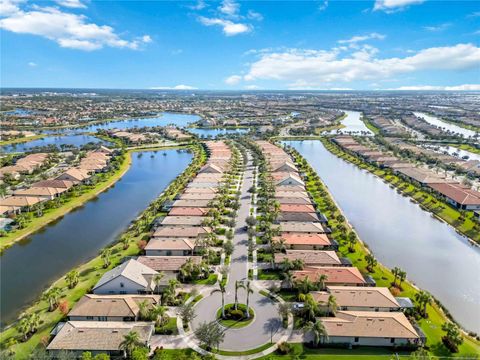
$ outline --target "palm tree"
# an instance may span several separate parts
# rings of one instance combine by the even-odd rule
[[[311,281],[309,280],[308,276],[305,276],[302,280],[298,281],[297,280],[296,286],[301,293],[306,294],[312,289],[313,285]]]
[[[321,341],[323,343],[327,338],[328,340],[328,335],[326,330],[323,324],[320,320],[316,320],[315,322],[311,322],[311,321],[308,322],[303,329],[305,333],[312,332],[314,336],[313,344],[317,347]]]
[[[31,324],[29,316],[24,316],[20,321],[18,327],[19,332],[23,335],[24,340],[26,341],[30,332],[31,328]]]
[[[354,251],[355,253],[355,249],[354,247],[357,242],[357,237],[356,235],[353,231],[349,233],[347,239],[349,245],[348,248],[349,252],[353,253]]]
[[[252,289],[250,281],[247,281],[245,285],[244,284],[244,288],[246,292],[246,317],[248,318],[250,317],[249,310],[249,296],[252,292],[253,294],[253,289]]]
[[[124,335],[124,339],[120,344],[119,348],[124,351],[126,355],[130,358],[132,353],[137,347],[142,345],[140,341],[140,339],[139,334],[135,331],[130,331],[128,334]]]
[[[70,289],[74,288],[78,283],[79,279],[79,273],[77,270],[73,270],[66,274],[66,281]]]
[[[145,300],[138,303],[139,312],[139,316],[141,320],[148,320],[150,312],[149,308],[150,304],[147,300]]]
[[[328,313],[331,314],[335,315],[338,306],[336,300],[335,296],[331,295],[329,295],[327,302]]]
[[[157,292],[158,296],[160,293],[160,288],[159,286],[161,282],[165,275],[164,272],[160,272],[154,276],[153,279]]]
[[[392,273],[394,276],[393,286],[397,286],[396,285],[397,278],[399,274],[401,271],[402,270],[398,267],[394,267],[392,270]]]
[[[377,265],[377,261],[373,255],[372,254],[368,254],[364,256],[367,263],[367,269],[369,272],[373,272],[374,271],[373,268]]]
[[[283,273],[282,274],[284,283],[286,288],[291,288],[293,283],[293,274],[291,271],[287,271]]]
[[[318,312],[318,305],[316,301],[313,298],[311,294],[307,294],[304,304],[304,315],[307,320],[311,320],[314,319]]]
[[[415,294],[415,299],[419,304],[420,307],[422,307],[422,313],[425,318],[427,315],[427,305],[431,303],[432,299],[432,296],[427,292],[423,290],[422,290]]]
[[[58,299],[60,296],[60,290],[58,287],[54,287],[49,289],[42,295],[42,299],[49,302],[49,311],[54,311],[58,304]]]
[[[165,325],[168,320],[167,309],[165,306],[157,306],[154,310],[153,308],[153,312],[155,319],[155,321],[157,326],[161,326]]]
[[[221,293],[222,305],[222,318],[225,318],[225,297],[226,289],[224,284],[221,282],[219,283],[219,288],[211,291],[211,295],[215,293],[220,292]]]
[[[399,282],[399,288],[401,288],[402,283],[406,278],[407,274],[406,271],[400,270],[399,274],[398,272]]]
[[[104,268],[107,268],[110,264],[110,257],[112,253],[112,252],[111,248],[104,248],[101,253],[101,257],[104,263]]]
[[[319,290],[324,290],[325,288],[326,282],[328,279],[328,275],[324,274],[320,274],[318,278],[317,282],[316,286],[317,285]]]
[[[235,297],[234,306],[235,310],[238,310],[238,289],[241,288],[245,289],[245,287],[242,282],[241,282],[237,280],[235,282]]]

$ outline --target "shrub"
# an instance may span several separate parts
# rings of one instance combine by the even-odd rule
[[[289,354],[291,352],[292,348],[292,347],[289,343],[285,342],[283,342],[278,345],[278,352],[283,355]]]
[[[244,314],[242,310],[229,309],[228,312],[227,317],[231,319],[238,320],[242,319],[244,316]]]
[[[442,339],[442,341],[446,348],[452,353],[457,353],[458,351],[458,347],[449,337],[445,336],[443,336]]]

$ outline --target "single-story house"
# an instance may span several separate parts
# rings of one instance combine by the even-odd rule
[[[214,164],[208,163],[202,167],[199,172],[199,174],[205,173],[212,174],[223,174],[223,169],[219,166]]]
[[[328,336],[326,342],[329,343],[342,343],[352,345],[375,346],[399,346],[411,344],[421,345],[422,339],[414,327],[402,312],[375,312],[353,311],[340,311],[333,317],[320,318]]]
[[[17,190],[13,192],[14,196],[38,197],[44,200],[52,200],[57,196],[63,191],[67,191],[64,189],[60,189],[49,187],[32,187],[32,188]]]
[[[155,290],[155,285],[153,281],[154,276],[158,273],[154,270],[142,264],[136,260],[131,259],[104,274],[93,288],[93,294],[135,294],[150,293]]]
[[[202,216],[171,216],[169,215],[165,217],[161,223],[161,225],[166,226],[200,226],[204,222],[206,218]]]
[[[354,311],[383,311],[399,311],[401,307],[397,299],[393,296],[388,288],[384,287],[369,287],[347,286],[328,286],[326,291],[319,291],[311,292],[311,294],[316,301],[321,304],[326,304],[330,295],[335,298],[337,306],[337,310]]]
[[[309,213],[316,212],[316,211],[313,205],[290,204],[289,204],[281,204],[280,207],[280,212],[292,212]]]
[[[67,322],[58,324],[54,331],[55,336],[47,347],[48,352],[54,356],[63,351],[68,351],[72,352],[77,356],[81,356],[82,353],[88,351],[95,355],[101,353],[105,353],[113,357],[124,357],[124,351],[120,349],[121,344],[124,340],[125,335],[131,332],[136,332],[139,336],[139,343],[149,348],[152,334],[154,333],[154,327],[153,323],[127,322],[86,321],[69,321]]]
[[[184,191],[184,193],[189,193],[193,194],[198,193],[217,193],[217,189],[215,188],[192,188],[187,186]]]
[[[283,262],[287,259],[291,262],[295,260],[301,260],[305,266],[345,266],[337,255],[335,251],[330,250],[326,251],[318,250],[286,250],[286,253],[275,253],[274,258],[275,265],[281,267]]]
[[[166,273],[178,273],[183,265],[190,259],[192,260],[194,264],[200,264],[202,260],[202,256],[139,256],[136,260],[156,271]]]
[[[280,179],[275,181],[275,184],[278,185],[297,185],[304,186],[304,182],[303,181],[299,176],[294,173],[288,173],[288,175]]]
[[[280,212],[277,221],[284,222],[318,222],[321,220],[315,212],[308,213],[306,212]]]
[[[310,250],[327,249],[332,247],[332,242],[326,234],[322,233],[308,234],[310,233],[282,233],[280,236],[272,238],[274,242],[278,242],[283,241],[284,245],[289,249],[298,250]]]
[[[274,172],[294,172],[298,171],[294,163],[288,160],[284,161],[274,162],[270,163],[270,165],[273,173]]]
[[[277,200],[281,205],[284,204],[288,204],[307,205],[311,205],[312,203],[310,199],[308,197],[302,198],[282,197],[284,198],[276,198],[276,202]]]
[[[209,207],[211,200],[177,200],[172,204],[172,208],[175,207]]]
[[[211,228],[207,227],[197,226],[160,226],[153,235],[154,238],[163,237],[189,238],[205,237],[212,232]]]
[[[308,193],[304,191],[276,191],[275,194],[275,198],[306,198],[308,197]]]
[[[65,180],[74,182],[76,184],[81,182],[89,178],[90,176],[88,172],[89,171],[79,169],[77,168],[72,168],[55,178],[57,180]]]
[[[320,222],[295,222],[283,221],[279,223],[281,232],[284,233],[325,233],[326,231]]]
[[[160,295],[106,295],[86,294],[77,302],[68,314],[69,321],[139,321],[140,309],[139,304],[145,301],[151,306],[155,306],[160,303]]]
[[[169,211],[168,215],[171,216],[203,216],[207,215],[208,211],[210,210],[209,208],[191,207],[174,207]]]
[[[195,238],[177,238],[167,237],[165,238],[152,238],[147,244],[144,249],[147,256],[184,256],[193,255],[195,248]]]
[[[327,286],[337,285],[342,286],[368,286],[368,284],[359,270],[355,267],[345,267],[335,266],[327,267],[309,266],[301,270],[293,271],[293,279],[298,281],[307,278],[312,282],[316,282],[320,275],[326,275],[327,279],[325,282]]]
[[[214,193],[184,193],[178,197],[181,200],[212,200],[216,198],[218,194]]]
[[[429,187],[436,191],[445,198],[448,203],[455,207],[459,209],[466,210],[480,210],[480,192],[475,191],[468,187],[457,183],[442,183],[438,184],[429,184]]]

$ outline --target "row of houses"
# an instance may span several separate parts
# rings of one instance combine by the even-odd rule
[[[41,167],[46,164],[49,156],[47,153],[34,153],[26,156],[17,160],[14,165],[5,166],[0,169],[0,179],[3,179],[7,174],[13,178],[17,179],[23,174],[31,174],[35,170]]]
[[[460,210],[480,210],[480,192],[473,190],[468,186],[447,178],[431,170],[417,167],[412,163],[400,159],[393,155],[390,155],[378,150],[360,144],[353,138],[349,136],[337,136],[333,141],[349,152],[361,157],[367,161],[375,164],[381,167],[392,169],[394,173],[411,181],[421,186],[434,191],[444,198],[447,203]]]
[[[160,219],[158,226],[144,249],[145,254],[137,257],[128,259],[120,265],[104,274],[92,289],[92,293],[82,297],[69,312],[67,322],[60,323],[53,332],[54,337],[47,348],[52,353],[67,350],[80,354],[85,351],[95,353],[107,353],[113,356],[123,355],[119,347],[125,335],[132,331],[138,333],[141,344],[149,348],[154,329],[153,322],[144,322],[140,315],[140,306],[154,307],[160,304],[160,295],[170,280],[176,278],[182,266],[189,261],[199,265],[203,257],[195,255],[202,245],[201,239],[211,233],[211,229],[202,225],[207,216],[209,203],[217,196],[217,190],[220,186],[225,172],[230,169],[231,150],[224,142],[206,142],[210,158],[197,175],[186,187],[183,193],[177,197],[169,207],[168,215]],[[157,279],[161,273],[161,280]]]
[[[12,195],[4,198],[0,200],[0,215],[18,214],[23,211],[29,211],[35,205],[47,201],[52,200],[64,193],[74,186],[87,181],[94,173],[104,171],[107,167],[110,161],[112,154],[112,150],[106,147],[102,147],[97,150],[88,152],[80,161],[78,166],[70,168],[61,174],[53,178],[36,182],[25,188],[15,190]]]
[[[290,156],[282,149],[268,142],[260,141],[258,144],[268,160],[275,185],[275,198],[280,204],[280,211],[277,221],[281,235],[274,240],[284,245],[282,250],[274,255],[275,266],[282,268],[288,263],[301,262],[303,268],[292,271],[293,284],[307,279],[312,283],[316,283],[320,278],[324,279],[324,288],[319,291],[311,292],[312,297],[327,311],[329,297],[334,296],[338,308],[333,317],[319,317],[326,330],[328,343],[339,344],[374,346],[399,346],[421,344],[423,336],[408,319],[401,310],[412,305],[411,300],[404,298],[395,299],[388,288],[376,287],[375,281],[369,275],[364,275],[346,259],[340,258],[336,252],[337,247],[330,238],[327,219],[319,212],[306,190],[303,178]],[[282,286],[291,287],[291,283],[284,281]]]

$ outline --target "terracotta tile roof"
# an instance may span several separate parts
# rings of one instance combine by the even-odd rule
[[[280,207],[280,211],[283,212],[301,212],[308,213],[315,212],[315,208],[311,205],[285,204],[281,204]]]
[[[322,233],[309,234],[305,233],[283,233],[278,237],[274,238],[274,241],[278,241],[281,239],[283,239],[287,245],[297,245],[326,246],[331,245],[331,242],[327,235]]]
[[[159,238],[153,237],[148,243],[145,248],[145,250],[183,250],[190,251],[195,248],[195,239],[187,238]]]
[[[170,210],[168,215],[171,216],[202,216],[206,215],[209,210],[209,208],[189,207],[175,207]]]
[[[202,224],[205,219],[205,217],[201,216],[170,216],[170,215],[165,217],[161,223],[164,226],[181,225],[194,226],[198,226]]]
[[[311,200],[308,198],[294,198],[290,197],[286,198],[285,197],[283,198],[276,198],[277,201],[281,204],[290,204],[307,205],[312,204]]]
[[[430,187],[441,194],[453,200],[459,204],[466,205],[480,205],[480,193],[460,184],[450,184],[444,183],[442,184],[429,184],[429,188]]]

